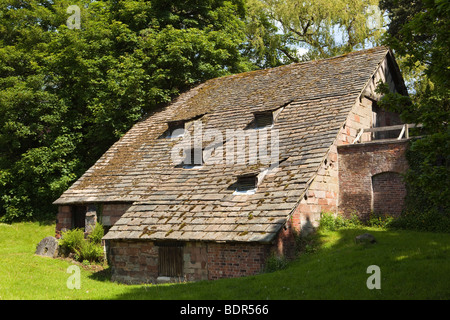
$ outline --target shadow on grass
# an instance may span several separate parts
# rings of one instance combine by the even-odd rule
[[[88,276],[90,279],[101,282],[107,282],[111,281],[111,268],[109,267],[105,268],[105,269],[95,272]]]
[[[271,299],[297,299],[298,293],[290,295],[282,292],[283,286],[305,285],[305,291],[312,290],[311,297],[324,297],[323,286],[338,286],[334,293],[325,296],[329,299],[347,298],[352,299],[413,299],[448,298],[448,289],[442,283],[443,278],[448,278],[450,248],[450,237],[446,234],[390,230],[360,227],[318,232],[304,242],[304,251],[284,270],[247,277],[187,283],[159,285],[131,285],[112,299],[122,300],[138,299],[159,300],[232,300],[265,299],[268,292]],[[367,267],[372,264],[380,265],[382,274],[382,290],[367,290],[366,281],[369,276],[366,272]],[[368,232],[376,238],[376,244],[359,244],[355,242],[355,236]],[[93,280],[110,281],[111,276],[109,268],[90,276]],[[317,280],[308,284],[300,281],[306,270],[310,270]],[[331,282],[324,283],[321,279],[328,277]],[[355,288],[348,284],[356,283],[360,288]],[[428,270],[434,270],[433,274]]]

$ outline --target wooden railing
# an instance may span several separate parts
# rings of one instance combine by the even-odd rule
[[[404,124],[402,125],[395,125],[391,126],[379,127],[360,129],[353,143],[354,144],[358,143],[361,138],[362,134],[368,132],[372,133],[377,132],[386,132],[390,131],[401,130],[399,135],[397,138],[387,139],[383,139],[386,140],[392,140],[394,139],[401,140],[404,135],[405,139],[409,139],[409,128],[422,127],[422,125],[420,124]],[[377,139],[372,139],[375,140],[379,140]]]

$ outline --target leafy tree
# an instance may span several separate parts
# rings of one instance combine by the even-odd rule
[[[245,39],[244,6],[242,0],[168,1],[159,0],[143,1],[106,0],[102,1],[0,0],[0,215],[2,221],[44,216],[56,212],[51,203],[106,151],[108,147],[122,135],[137,121],[154,109],[168,102],[174,96],[201,81],[231,73],[249,70],[252,66],[242,55],[240,48]],[[66,23],[71,14],[66,8],[76,4],[80,10],[80,28],[71,28]]]
[[[385,108],[401,113],[404,121],[410,123],[421,123],[423,127],[420,132],[422,138],[412,142],[409,154],[409,160],[411,168],[406,178],[411,190],[409,200],[410,210],[421,211],[431,211],[450,214],[450,205],[448,201],[450,197],[450,130],[448,126],[450,119],[449,81],[450,77],[450,39],[449,35],[450,25],[448,18],[450,14],[450,2],[441,0],[424,0],[411,2],[403,0],[382,0],[381,7],[388,10],[389,18],[391,22],[384,42],[392,47],[401,58],[403,69],[418,75],[412,98],[402,97],[396,94],[386,94],[382,102]]]
[[[248,0],[248,22],[249,54],[257,64],[263,67],[333,56],[353,51],[369,45],[378,44],[382,33],[383,15],[378,6],[378,0],[337,1],[317,0],[311,1],[289,0],[284,1],[268,0]]]

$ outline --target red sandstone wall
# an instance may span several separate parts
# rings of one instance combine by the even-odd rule
[[[371,127],[373,122],[372,101],[363,97],[361,101],[357,100],[336,138],[327,155],[320,167],[315,178],[311,183],[307,191],[292,215],[292,224],[295,230],[300,231],[307,234],[312,228],[317,227],[322,212],[327,212],[338,213],[340,186],[339,176],[340,164],[338,157],[338,146],[352,144],[361,128],[367,128]],[[370,132],[362,135],[360,142],[367,142],[371,140]]]
[[[336,146],[332,145],[327,156],[324,160],[319,169],[316,176],[295,210],[292,216],[292,226],[296,231],[300,231],[307,234],[313,227],[317,227],[320,216],[322,212],[337,212],[339,188],[338,173],[337,150]]]
[[[378,183],[376,179],[375,193],[372,193],[372,176],[378,173],[389,171],[401,173],[406,170],[407,164],[404,154],[406,143],[394,141],[387,145],[372,142],[372,133],[364,133],[359,141],[363,143],[352,145],[361,128],[371,128],[376,120],[379,125],[385,125],[398,123],[398,116],[375,108],[378,114],[374,114],[373,101],[364,97],[360,101],[356,101],[353,107],[329,151],[307,191],[292,215],[292,224],[295,230],[300,231],[307,234],[312,228],[317,226],[322,212],[342,213],[346,215],[353,213],[360,213],[362,218],[372,211],[395,214],[399,214],[403,208],[404,198],[406,194],[405,187],[399,176],[393,173],[385,177],[389,180]]]
[[[110,241],[109,248],[108,257],[112,275],[111,280],[123,283],[148,283],[155,282],[158,272],[158,249],[151,241]]]

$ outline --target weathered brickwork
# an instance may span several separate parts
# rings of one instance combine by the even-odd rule
[[[316,228],[322,212],[337,212],[339,187],[338,174],[337,149],[335,145],[332,145],[328,154],[322,163],[318,171],[316,176],[305,193],[298,206],[296,207],[292,216],[292,225],[296,231],[300,231],[305,234],[309,233],[315,226]]]
[[[220,243],[215,243],[187,242],[183,247],[183,276],[179,278],[172,278],[172,281],[187,281],[210,280],[225,278],[245,276],[257,274],[263,271],[266,260],[270,253],[271,246],[262,244],[250,244],[234,243],[230,244]],[[112,274],[112,281],[124,283],[157,283],[159,275],[158,272],[158,245],[151,241],[115,241],[111,240],[108,244],[108,256]]]
[[[398,115],[378,109],[372,99],[363,98],[355,103],[330,150],[320,166],[316,176],[293,213],[292,218],[292,224],[295,230],[306,234],[317,226],[322,212],[341,213],[345,215],[356,213],[364,218],[371,212],[398,214],[402,211],[406,190],[400,175],[394,173],[403,173],[408,166],[404,155],[407,145],[404,141],[400,142],[395,141],[387,143],[373,142],[375,138],[379,139],[384,137],[376,137],[370,133],[363,133],[358,144],[352,144],[356,138],[361,128],[369,128],[376,124],[380,126],[400,124]],[[379,183],[375,177],[375,191],[373,193],[372,178],[376,173],[391,172],[390,174],[382,175]]]
[[[270,252],[270,246],[259,244],[238,243],[228,244],[212,243],[208,245],[208,279],[212,280],[214,279],[245,276],[259,273],[263,270],[266,258],[267,258]]]
[[[108,261],[111,268],[112,275],[111,280],[123,283],[150,283],[155,282],[158,274],[158,249],[151,241],[111,241],[108,245]]]
[[[361,101],[356,102],[348,116],[346,121],[341,130],[338,136],[336,143],[338,146],[343,145],[352,144],[361,128],[369,128],[373,125],[373,120],[372,101],[366,98],[362,98]],[[371,140],[371,133],[364,133],[361,137],[360,142],[366,142]]]
[[[292,222],[294,229],[304,234],[308,234],[315,227],[317,227],[322,213],[325,212],[338,213],[340,188],[339,175],[340,165],[338,158],[338,146],[352,144],[361,128],[368,128],[372,126],[374,117],[373,110],[373,101],[363,97],[360,102],[359,98],[353,107],[329,151],[324,159],[315,177],[298,205],[295,209],[292,216]],[[359,141],[368,142],[372,139],[370,133],[364,133]]]
[[[406,190],[405,185],[400,174],[395,172],[383,172],[372,177],[372,210],[376,213],[385,213],[399,215],[403,209],[403,205],[406,194]]]
[[[61,235],[61,231],[69,230],[72,226],[72,216],[71,207],[67,205],[63,205],[58,207],[58,211],[56,221],[56,236],[58,239]]]
[[[296,238],[299,234],[299,229],[294,226],[294,219],[293,215],[286,223],[284,227],[279,231],[277,236],[274,241],[270,250],[271,254],[281,257],[285,257],[290,259],[295,257],[296,243]]]
[[[407,170],[408,166],[405,154],[409,144],[407,140],[394,141],[374,142],[363,144],[357,144],[338,147],[339,161],[339,186],[340,190],[339,203],[339,212],[345,215],[356,213],[363,218],[367,218],[368,214],[374,211],[382,211],[383,213],[400,214],[403,207],[404,199],[406,192],[404,184],[402,180],[397,174],[403,173]],[[377,174],[390,173],[380,177],[383,179],[377,178]],[[375,180],[375,194],[374,191],[373,180]]]

